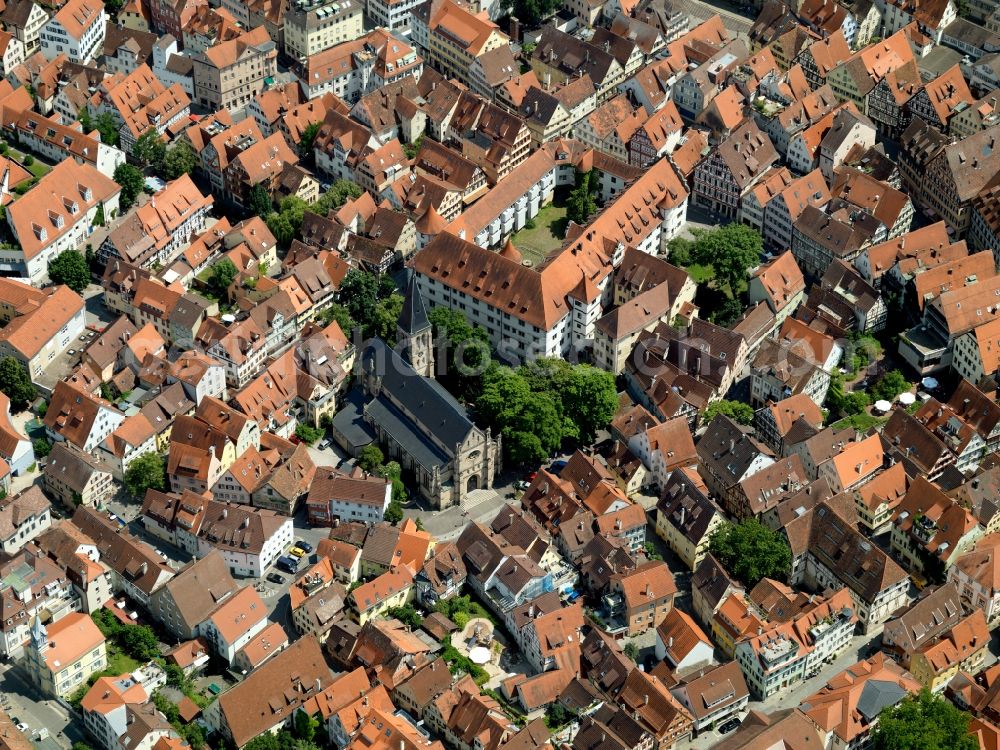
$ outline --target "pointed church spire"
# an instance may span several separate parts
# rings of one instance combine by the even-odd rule
[[[415,274],[411,269],[408,281],[403,307],[397,325],[397,343],[401,354],[409,363],[417,374],[426,377],[432,377],[434,373],[433,332],[424,303],[415,279]]]
[[[415,274],[411,269],[405,295],[404,303],[398,323],[399,331],[412,336],[429,328],[430,326],[423,300],[415,281]]]

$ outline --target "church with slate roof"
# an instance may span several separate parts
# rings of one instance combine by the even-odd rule
[[[458,505],[474,490],[491,487],[501,462],[501,439],[476,426],[463,406],[432,377],[434,366],[432,328],[416,284],[411,278],[398,326],[396,349],[392,349],[379,337],[365,342],[357,362],[360,383],[365,396],[363,420],[376,436],[388,459],[398,461],[404,470],[414,473],[417,492],[436,508]]]

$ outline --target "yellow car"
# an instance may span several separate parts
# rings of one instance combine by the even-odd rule
[[[288,554],[294,557],[299,558],[303,557],[306,553],[304,550],[297,546],[293,546],[289,551]]]

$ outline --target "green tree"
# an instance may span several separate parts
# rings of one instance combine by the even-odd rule
[[[567,709],[557,701],[548,705],[545,711],[544,721],[547,727],[552,731],[559,729],[567,724],[575,718],[575,714]]]
[[[163,173],[167,180],[174,180],[185,174],[192,174],[198,165],[198,157],[192,146],[185,140],[181,140],[166,151],[163,161]]]
[[[233,262],[229,258],[225,258],[213,265],[210,277],[210,283],[217,293],[221,295],[226,293],[232,283],[238,275],[238,270]]]
[[[116,639],[122,650],[136,660],[144,662],[160,656],[159,643],[154,631],[148,626],[130,625],[122,628]]]
[[[299,710],[294,714],[293,725],[293,733],[297,738],[311,743],[315,738],[320,722],[303,710]]]
[[[565,416],[575,424],[578,440],[582,443],[590,443],[594,441],[597,430],[606,426],[612,420],[618,405],[617,391],[613,374],[586,364],[572,366],[567,386],[560,391],[563,401]]]
[[[89,135],[95,128],[94,122],[90,115],[89,110],[85,107],[78,112],[78,121],[80,122],[83,133]]]
[[[72,744],[71,750],[94,750],[90,745],[86,743],[81,741],[77,741]]]
[[[325,325],[329,325],[331,322],[336,321],[344,334],[350,337],[356,324],[354,320],[345,306],[339,303],[335,303],[320,314],[320,318]]]
[[[975,737],[968,733],[970,715],[960,710],[948,701],[925,689],[915,696],[909,696],[895,706],[882,710],[879,721],[871,733],[871,743],[873,750],[978,750],[979,744]]]
[[[562,441],[565,426],[561,415],[556,406],[557,402],[546,393],[534,392],[525,376],[519,372],[505,367],[493,367],[484,374],[482,391],[476,402],[477,413],[484,422],[499,431],[503,438],[504,447],[510,461],[517,465],[538,464],[558,448]]]
[[[133,497],[140,499],[144,498],[148,489],[164,490],[166,486],[166,475],[164,463],[161,456],[153,452],[147,452],[134,459],[126,471],[124,477],[124,485]]]
[[[371,322],[372,334],[381,338],[393,346],[395,342],[397,325],[405,299],[400,293],[393,293],[377,303]]]
[[[20,361],[11,356],[7,356],[0,360],[0,391],[8,397],[11,403],[11,409],[15,412],[25,409],[35,398],[37,393],[27,370]]]
[[[593,170],[585,171],[576,170],[576,185],[568,196],[566,206],[568,219],[580,225],[585,225],[592,214],[597,211],[596,196],[599,181],[597,175]]]
[[[102,112],[96,119],[93,124],[99,132],[103,143],[111,146],[118,147],[120,142],[119,135],[119,125],[112,114],[109,112]]]
[[[894,369],[887,372],[871,387],[870,392],[872,397],[876,400],[883,399],[888,401],[892,401],[900,394],[910,389],[911,385],[899,370]]]
[[[313,444],[323,436],[323,431],[303,422],[299,422],[295,427],[295,437],[305,443]]]
[[[361,449],[356,464],[368,473],[374,473],[383,463],[385,458],[383,452],[376,444],[370,444]]]
[[[331,209],[340,207],[349,200],[358,198],[364,193],[364,189],[350,180],[340,179],[333,183],[330,187],[309,210],[314,213],[324,216],[328,214]]]
[[[251,215],[266,217],[270,215],[272,211],[273,203],[270,193],[262,183],[258,183],[252,186],[248,194],[247,203],[247,209]]]
[[[161,172],[166,154],[166,145],[155,129],[151,128],[137,139],[132,149],[132,155],[141,167],[150,166],[157,172]]]
[[[485,329],[470,325],[468,320],[462,312],[443,307],[435,307],[428,314],[428,318],[433,327],[435,341],[446,341],[445,362],[437,362],[437,367],[444,370],[439,377],[451,392],[464,399],[474,399],[480,390],[482,376],[490,361],[490,351],[489,336]]]
[[[52,443],[46,439],[36,438],[32,443],[33,451],[36,459],[47,457],[51,451],[52,447]]]
[[[119,202],[120,213],[125,213],[134,203],[138,195],[143,191],[144,179],[142,172],[132,164],[122,163],[115,170],[113,177],[114,181],[122,187]]]
[[[313,151],[313,147],[321,127],[321,122],[310,123],[303,131],[302,135],[297,147],[299,156],[304,159],[312,155]]]
[[[80,253],[74,250],[65,250],[48,263],[48,271],[50,279],[57,284],[64,284],[77,293],[81,292],[89,285],[91,278],[90,270],[85,257]]]
[[[634,662],[637,661],[639,650],[634,642],[627,642],[623,648],[624,654]]]
[[[663,556],[657,549],[655,544],[650,541],[644,542],[644,550],[646,557],[650,560],[658,561],[663,560]]]
[[[374,275],[357,269],[351,269],[345,276],[338,291],[339,301],[344,305],[352,319],[359,322],[363,327],[367,328],[367,324],[378,301],[378,281]]]
[[[750,405],[744,402],[739,401],[719,400],[710,403],[708,407],[702,412],[701,418],[702,424],[709,424],[720,414],[727,416],[737,423],[745,425],[751,425],[754,417],[754,411]]]
[[[719,281],[729,285],[734,298],[746,282],[748,270],[758,264],[763,247],[762,237],[757,231],[745,225],[732,223],[709,231],[698,232],[691,249],[690,256],[695,263],[712,266]]]
[[[773,531],[755,518],[749,518],[735,525],[726,523],[710,536],[710,551],[729,572],[748,587],[752,587],[763,578],[785,579],[790,569],[791,553],[787,542],[781,534]]]
[[[412,629],[419,628],[423,620],[421,616],[412,605],[403,605],[405,606],[392,607],[387,610],[388,616],[399,620]]]
[[[271,212],[266,219],[268,227],[278,242],[283,247],[288,247],[299,234],[303,220],[304,214],[308,207],[305,201],[295,196],[289,196],[282,200],[278,212]]]
[[[391,461],[377,467],[373,472],[377,475],[390,480],[392,487],[392,501],[398,508],[399,517],[391,522],[395,523],[402,520],[402,505],[408,498],[408,493],[402,479],[402,468],[398,462]],[[397,515],[394,511],[393,516]]]
[[[416,140],[411,143],[405,144],[403,146],[404,153],[408,159],[414,159],[419,152],[426,134],[422,133]]]

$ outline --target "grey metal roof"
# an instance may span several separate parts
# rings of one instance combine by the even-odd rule
[[[436,467],[449,462],[449,456],[418,430],[413,423],[392,405],[384,396],[380,395],[365,407],[365,413],[400,445],[413,460],[426,470],[431,471]]]
[[[332,421],[332,430],[335,435],[340,435],[352,450],[357,450],[376,441],[377,436],[364,420],[364,395],[358,387],[349,392],[344,402],[344,406],[334,417]]]
[[[476,429],[464,407],[434,379],[419,376],[399,354],[379,338],[373,338],[364,343],[361,355],[362,366],[366,373],[376,375],[381,378],[381,394],[387,397],[387,403],[396,402],[413,418],[406,418],[417,430],[434,437],[450,451],[457,445],[465,441],[471,430]]]
[[[866,683],[858,700],[857,709],[866,719],[870,723],[886,708],[897,704],[908,694],[898,683],[879,680],[870,680]]]

